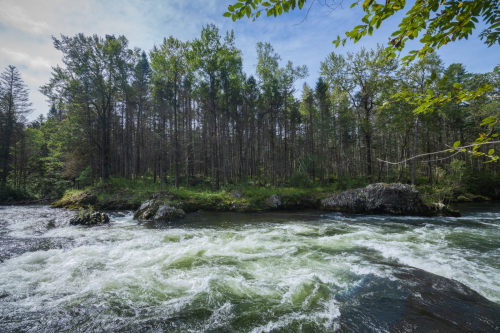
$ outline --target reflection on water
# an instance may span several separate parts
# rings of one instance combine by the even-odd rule
[[[500,327],[500,211],[495,204],[477,204],[460,207],[463,218],[435,218],[346,215],[313,211],[290,213],[243,214],[223,213],[194,213],[183,220],[169,223],[137,223],[130,213],[113,213],[110,225],[92,227],[69,227],[68,220],[76,213],[40,206],[18,207],[0,207],[0,331],[37,332],[71,331],[172,332],[231,332],[436,331],[494,331]]]

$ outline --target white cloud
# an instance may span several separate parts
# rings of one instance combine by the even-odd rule
[[[48,60],[47,60],[42,57],[33,57],[27,54],[28,53],[18,52],[5,48],[0,48],[0,52],[4,54],[9,60],[15,63],[21,63],[28,64],[32,67],[37,68],[42,68],[51,69],[51,66]]]
[[[31,33],[37,34],[41,34],[49,28],[48,24],[43,21],[37,21],[32,19],[28,16],[23,8],[16,5],[9,1],[2,4],[2,9],[0,12],[0,16],[4,24],[7,23],[18,29]]]

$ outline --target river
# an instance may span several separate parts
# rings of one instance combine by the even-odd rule
[[[139,223],[132,218],[132,212],[110,212],[110,225],[91,227],[69,226],[68,221],[76,213],[44,206],[0,206],[0,332],[335,332],[500,331],[500,207],[495,204],[469,204],[458,207],[462,213],[462,218],[430,218],[352,215],[314,211],[246,214],[226,213],[193,213],[181,221],[166,223]]]

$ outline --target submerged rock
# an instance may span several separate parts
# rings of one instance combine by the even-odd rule
[[[176,218],[181,218],[185,217],[185,212],[181,209],[176,208],[167,202],[162,200],[152,199],[144,202],[134,215],[134,219],[144,220],[167,221]]]
[[[363,188],[345,191],[331,196],[331,197],[321,200],[321,208],[325,210],[353,213],[380,214],[408,215],[419,216],[460,216],[460,213],[452,210],[441,204],[433,204],[429,205],[423,202],[418,191],[411,186],[399,183],[389,184],[379,183],[369,185]]]
[[[109,223],[109,217],[107,214],[103,213],[96,212],[90,213],[91,212],[87,212],[82,215],[80,215],[76,216],[71,219],[70,220],[70,225],[98,225],[106,223]]]
[[[487,299],[465,285],[455,280],[446,278],[415,268],[414,267],[391,267],[391,279],[370,274],[366,276],[363,284],[350,293],[335,296],[344,306],[338,321],[339,331],[346,332],[371,332],[375,331],[392,332],[497,332],[500,327],[500,305]]]

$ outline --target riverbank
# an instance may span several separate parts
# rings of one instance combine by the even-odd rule
[[[53,208],[77,209],[90,207],[101,210],[136,210],[142,205],[144,210],[148,210],[147,206],[152,204],[157,208],[162,205],[182,210],[186,213],[199,212],[238,212],[242,213],[284,210],[291,211],[309,209],[316,209],[354,213],[410,215],[429,216],[459,216],[459,212],[455,212],[436,200],[428,200],[419,193],[417,189],[408,185],[398,184],[376,184],[354,190],[342,191],[339,185],[327,187],[294,188],[234,187],[230,189],[213,192],[203,188],[161,190],[151,184],[127,183],[122,180],[114,180],[96,187],[78,191],[67,191],[64,197],[52,204]]]
[[[87,208],[90,204],[94,209],[105,210],[137,210],[143,202],[155,198],[167,201],[173,206],[183,209],[186,213],[204,211],[214,211],[257,212],[281,209],[292,210],[318,208],[322,199],[326,198],[328,194],[336,190],[332,187],[296,188],[287,187],[275,188],[233,186],[227,189],[213,192],[204,186],[196,186],[188,190],[184,188],[160,189],[158,184],[151,184],[140,182],[135,183],[121,180],[112,180],[105,184],[83,190],[68,190],[61,199],[52,203],[51,208],[66,208],[70,209]],[[273,196],[279,197],[279,202],[273,202],[268,199]]]
[[[173,198],[174,203],[182,202],[188,212],[201,210],[206,211],[258,211],[273,210],[264,206],[264,201],[272,195],[276,195],[283,199],[283,209],[294,210],[298,209],[317,208],[321,200],[332,194],[339,193],[346,190],[364,187],[369,184],[362,178],[349,179],[341,184],[333,181],[329,186],[323,185],[319,182],[310,183],[309,186],[289,186],[276,188],[268,186],[254,186],[250,184],[228,184],[226,190],[220,190],[213,192],[210,181],[197,178],[190,181],[189,190],[183,182],[179,189],[172,188],[167,184],[160,185],[147,178],[143,178],[133,181],[122,178],[112,178],[106,182],[80,189],[68,189],[62,194],[45,197],[30,196],[23,192],[11,188],[0,196],[0,205],[20,205],[53,203],[54,207],[76,209],[84,206],[88,207],[88,202],[81,205],[74,200],[76,196],[86,193],[95,196],[95,202],[91,204],[95,209],[112,210],[134,210],[156,193],[167,190]],[[419,191],[424,202],[429,203],[441,203],[446,204],[462,202],[479,202],[500,199],[500,194],[491,191],[481,192],[470,188],[450,187],[439,185],[431,187],[426,184],[414,187]],[[234,191],[241,193],[241,197],[233,195]]]

